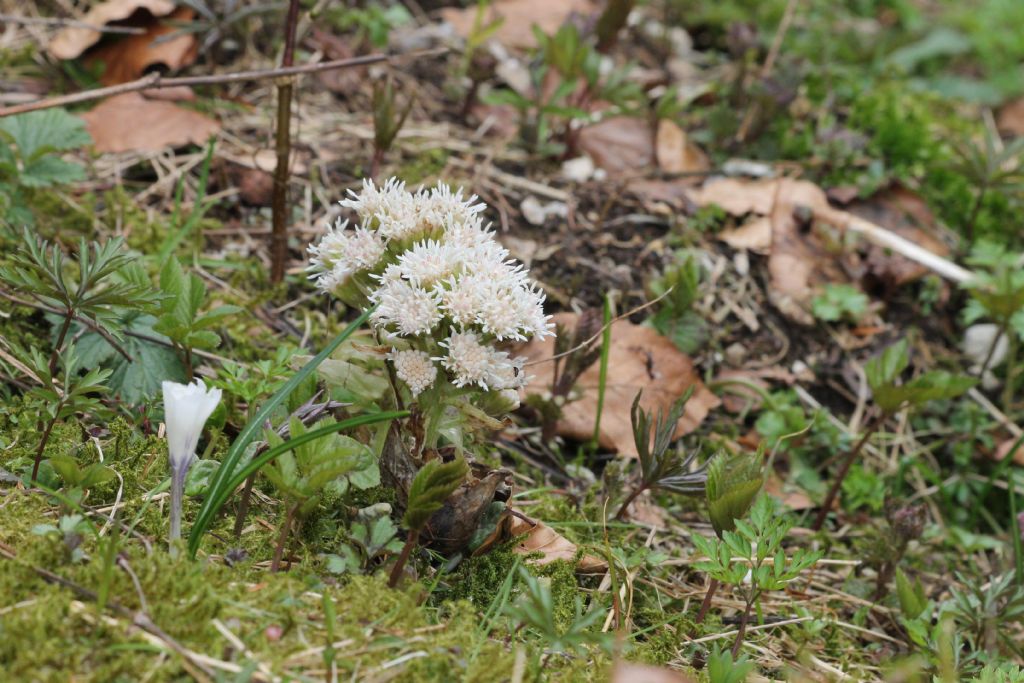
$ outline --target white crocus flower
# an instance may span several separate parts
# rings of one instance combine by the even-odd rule
[[[169,461],[172,474],[170,539],[172,554],[174,551],[174,542],[180,538],[181,511],[185,480],[188,470],[195,458],[195,451],[205,423],[221,400],[221,389],[208,389],[201,380],[197,379],[190,385],[167,381],[162,382],[164,402],[166,433],[169,450]]]

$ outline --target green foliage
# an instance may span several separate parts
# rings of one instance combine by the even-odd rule
[[[990,241],[978,240],[966,262],[975,267],[975,277],[963,285],[971,295],[971,300],[964,311],[964,321],[969,324],[985,316],[990,318],[1002,327],[1014,331],[1018,337],[1024,336],[1024,272],[1021,268],[1019,255],[1011,253],[1000,245]]]
[[[414,104],[414,97],[408,96],[404,108],[399,110],[397,96],[391,78],[387,79],[374,85],[371,108],[373,112],[374,136],[374,143],[375,153],[379,156],[391,149]]]
[[[58,107],[0,119],[0,218],[11,224],[33,225],[34,221],[25,190],[51,187],[80,180],[85,177],[81,165],[62,160],[56,153],[79,148],[91,142],[83,121]]]
[[[49,360],[37,349],[17,350],[19,359],[39,378],[40,386],[33,386],[26,395],[44,405],[44,414],[53,421],[64,420],[78,413],[106,414],[99,397],[108,390],[105,383],[110,374],[109,370],[94,368],[84,374],[80,374],[81,365],[76,346],[69,343],[59,356],[56,371],[51,372]]]
[[[341,545],[337,554],[326,554],[324,557],[328,571],[335,574],[350,573],[368,573],[379,564],[385,556],[399,552],[403,545],[397,538],[398,528],[390,517],[390,505],[380,504],[360,510],[350,527],[346,542]]]
[[[120,345],[130,358],[126,358],[116,350],[97,332],[79,323],[72,324],[71,331],[72,337],[78,339],[77,346],[82,366],[88,368],[103,368],[111,371],[107,383],[112,394],[129,405],[137,405],[158,395],[164,380],[183,382],[187,380],[185,369],[179,357],[172,348],[160,343],[169,341],[154,330],[156,319],[151,314],[129,311],[119,316],[117,325],[123,336]]]
[[[709,516],[716,533],[721,537],[723,533],[734,531],[738,521],[744,517],[760,491],[763,484],[764,476],[762,469],[763,455],[760,450],[757,454],[743,453],[732,455],[721,453],[713,457],[707,467],[706,497]]]
[[[8,263],[0,267],[0,282],[23,296],[29,296],[44,305],[60,311],[66,316],[86,318],[117,336],[119,328],[118,308],[129,307],[143,310],[152,306],[157,298],[145,275],[133,263],[133,257],[124,251],[122,238],[111,239],[101,245],[80,240],[78,252],[67,264],[62,251],[25,228],[22,232],[19,245],[8,258]]]
[[[707,326],[703,318],[691,309],[699,293],[702,271],[699,262],[694,254],[684,254],[658,278],[651,281],[648,287],[649,297],[656,298],[664,296],[650,322],[659,332],[673,341],[679,349],[686,353],[695,353],[705,341],[708,335]]]
[[[707,670],[709,683],[744,683],[753,670],[755,665],[745,654],[734,660],[731,650],[720,648],[717,644],[707,658]]]
[[[930,401],[954,398],[970,389],[977,382],[972,378],[941,371],[929,371],[903,384],[898,384],[899,377],[909,364],[909,344],[905,338],[888,347],[880,356],[873,358],[865,364],[865,372],[875,403],[884,414],[889,415],[893,414],[904,406],[918,407]]]
[[[751,602],[764,591],[781,590],[804,570],[812,566],[822,555],[822,551],[796,550],[788,558],[782,543],[792,524],[785,516],[779,515],[773,497],[761,496],[750,511],[749,522],[738,518],[735,531],[723,531],[720,538],[709,538],[698,535],[691,537],[699,552],[709,559],[696,563],[696,568],[723,583],[730,584],[746,593]]]
[[[241,311],[239,307],[231,305],[221,305],[205,313],[199,313],[206,303],[206,286],[202,279],[193,273],[186,275],[176,257],[171,256],[160,272],[160,287],[164,296],[156,323],[153,328],[157,332],[166,336],[177,345],[186,349],[213,349],[220,345],[220,336],[210,329],[227,317]]]
[[[461,456],[448,463],[444,463],[437,459],[430,461],[419,470],[413,479],[408,496],[407,507],[403,517],[403,526],[413,531],[420,531],[434,513],[442,507],[445,501],[465,479],[470,467]]]
[[[915,619],[921,615],[928,606],[928,601],[924,591],[924,587],[918,579],[910,580],[901,569],[897,568],[895,574],[896,592],[902,614],[907,619]]]
[[[303,444],[281,454],[261,470],[288,502],[289,507],[295,506],[300,516],[308,514],[319,502],[326,488],[335,481],[358,470],[375,466],[375,458],[369,447],[350,437],[333,433]],[[293,417],[290,422],[290,436],[295,438],[304,436],[309,431],[298,418]],[[273,430],[265,430],[268,445],[272,448],[282,445],[286,442]],[[332,421],[324,420],[314,425],[314,429],[326,428]]]
[[[823,292],[815,297],[812,302],[812,311],[815,317],[826,322],[837,322],[843,320],[855,322],[867,311],[869,300],[860,290],[850,284],[827,284]]]
[[[1024,683],[1024,670],[1018,665],[1007,663],[991,664],[987,665],[975,676],[968,681],[971,683]]]
[[[505,607],[505,614],[515,622],[532,631],[545,641],[547,648],[557,652],[567,652],[585,655],[588,651],[588,646],[599,646],[606,649],[611,647],[611,634],[604,633],[594,628],[605,614],[601,609],[592,609],[584,614],[580,597],[575,595],[575,615],[571,623],[565,628],[559,628],[554,601],[548,580],[535,577],[520,566],[519,571],[521,581],[524,587],[523,595],[518,603]]]
[[[370,3],[363,7],[347,7],[327,10],[327,19],[343,30],[355,30],[357,41],[366,40],[378,49],[387,47],[389,34],[394,29],[412,23],[413,17],[401,3],[385,4]]]
[[[959,581],[967,586],[964,590],[953,588],[949,611],[960,625],[967,630],[976,649],[995,653],[1001,650],[1019,656],[1023,655],[1019,642],[1015,639],[1009,626],[1024,621],[1024,587],[1016,585],[1014,573],[1008,572],[1002,575],[990,578],[986,577],[984,581],[972,581],[958,574]]]

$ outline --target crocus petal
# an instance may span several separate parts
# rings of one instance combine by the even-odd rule
[[[164,401],[166,433],[168,442],[170,463],[173,469],[186,468],[191,464],[200,435],[207,420],[221,400],[221,389],[209,389],[201,380],[197,379],[191,384],[182,384],[166,381],[162,383]]]

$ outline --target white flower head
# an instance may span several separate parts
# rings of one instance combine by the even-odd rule
[[[195,455],[195,450],[206,421],[221,401],[222,391],[218,388],[209,389],[202,380],[196,378],[192,384],[184,384],[168,381],[162,382],[166,431],[169,449],[169,458],[172,470],[188,469]]]
[[[435,295],[428,291],[413,285],[404,280],[385,278],[380,288],[371,295],[371,300],[378,305],[371,317],[371,321],[381,327],[393,327],[400,336],[413,336],[429,333],[442,317]]]
[[[353,230],[348,229],[348,221],[339,221],[332,230],[329,230],[317,244],[307,249],[312,256],[310,268],[320,290],[331,292],[346,283],[351,276],[358,272],[370,270],[378,266],[386,251],[386,246],[377,234],[363,227],[358,227]]]
[[[437,375],[437,368],[428,354],[424,352],[415,350],[406,350],[400,351],[393,349],[388,355],[388,359],[393,363],[397,377],[407,384],[414,398],[433,384]]]

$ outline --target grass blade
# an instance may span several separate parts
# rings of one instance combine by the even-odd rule
[[[232,444],[220,466],[214,474],[210,486],[210,491],[199,512],[189,537],[188,548],[190,556],[194,557],[200,544],[202,536],[219,507],[214,508],[213,502],[221,496],[246,448],[249,444],[262,430],[264,424],[275,408],[279,405],[343,342],[365,323],[374,308],[366,310],[316,355],[270,398],[244,427]],[[234,489],[227,489],[225,497]]]

